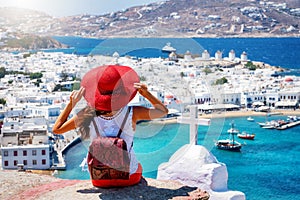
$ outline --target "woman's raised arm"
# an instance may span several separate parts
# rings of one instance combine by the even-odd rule
[[[168,110],[166,106],[157,98],[150,93],[146,85],[142,83],[135,83],[134,86],[143,97],[144,97],[151,102],[150,103],[153,105],[153,108],[148,108],[140,106],[134,107],[134,111],[133,120],[136,122],[140,120],[151,120],[157,118],[159,118],[165,116],[168,112]]]
[[[82,97],[85,91],[85,90],[82,86],[79,90],[75,91],[72,92],[70,96],[70,100],[69,102],[64,109],[60,114],[57,119],[52,129],[52,131],[56,134],[62,134],[68,131],[72,130],[76,128],[76,124],[75,122],[77,117],[76,115],[70,119],[68,120],[69,115],[72,110]]]

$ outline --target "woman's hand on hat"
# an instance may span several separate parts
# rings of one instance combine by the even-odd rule
[[[76,90],[72,91],[71,95],[70,96],[70,104],[71,102],[74,107],[81,99],[85,91],[85,89],[86,88],[82,87],[78,90]]]
[[[134,88],[136,88],[141,95],[144,95],[147,91],[148,93],[148,89],[146,84],[140,83],[134,83]]]

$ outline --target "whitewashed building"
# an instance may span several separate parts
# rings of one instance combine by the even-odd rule
[[[215,60],[219,60],[218,61],[222,60],[222,52],[218,50],[215,54]]]
[[[189,86],[189,90],[190,90],[193,95],[194,93],[194,99],[192,103],[198,104],[211,103],[212,97],[213,94],[208,90],[210,89],[206,87],[206,85],[205,81],[195,80],[195,82],[190,83]]]
[[[176,97],[177,96],[171,93],[167,94],[165,94],[164,97],[164,101],[163,101],[165,105],[166,105],[168,109],[171,109],[180,110],[181,106],[181,101]]]
[[[275,104],[274,107],[279,108],[298,108],[300,103],[300,93],[299,89],[294,91],[290,90],[281,91],[278,93],[279,99],[280,100],[274,103]]]
[[[280,99],[279,94],[278,96],[278,92],[272,91],[274,92],[270,92],[264,93],[264,102],[266,106],[271,107],[275,107],[276,101],[277,103]]]
[[[5,118],[1,130],[0,138],[1,146],[17,145],[38,144],[48,144],[48,131],[46,122],[45,118],[42,117],[38,118],[20,118],[14,117],[16,118]]]
[[[247,62],[248,61],[248,57],[246,52],[244,51],[241,55],[241,62]]]
[[[205,60],[210,60],[210,55],[208,51],[206,50],[205,49],[202,53],[202,59]]]
[[[49,169],[51,165],[50,160],[50,152],[49,137],[47,127],[47,123],[44,117],[38,117],[34,118],[24,117],[20,118],[16,117],[9,118],[4,118],[3,125],[1,129],[0,138],[1,149],[2,157],[2,169],[17,169],[19,165],[23,165],[24,169]]]
[[[130,106],[139,105],[139,106],[152,107],[152,104],[141,95],[138,92],[137,94],[129,103]],[[151,92],[151,94],[157,98],[162,102],[164,102],[164,96],[163,92],[162,92],[156,88],[151,87],[151,88],[147,89]]]
[[[221,94],[221,101],[220,103],[228,104],[241,105],[241,93],[239,92],[229,91],[227,91]]]
[[[236,57],[235,56],[235,52],[236,51],[232,50],[228,53],[230,54],[228,56],[230,57],[228,57],[230,61],[234,61]]]
[[[184,60],[191,61],[193,59],[192,56],[192,55],[190,51],[186,51],[186,53],[184,55]]]
[[[73,89],[74,84],[80,84],[80,82],[78,81],[68,81],[64,82],[61,82],[60,85],[64,88],[70,91]]]
[[[175,52],[171,52],[169,55],[169,60],[172,61],[178,61],[178,58],[176,53]]]
[[[197,104],[199,104],[210,103],[211,101],[211,94],[207,92],[199,92],[197,93],[196,93],[194,98],[195,98],[194,102]]]
[[[278,94],[280,98],[279,102],[280,101],[291,101],[298,102],[299,104],[300,100],[300,89],[296,90],[287,90],[279,91]]]
[[[245,105],[244,106],[249,108],[253,106],[253,104],[257,104],[259,101],[259,105],[263,104],[264,105],[265,98],[263,93],[254,91],[255,92],[242,92],[241,95],[241,105]]]
[[[45,144],[42,144],[38,145],[32,145],[18,146],[10,145],[5,147],[1,147],[2,161],[2,168],[5,169],[18,169],[18,166],[22,165],[24,169],[48,169],[51,167],[50,150],[50,146]]]
[[[61,105],[60,104],[52,105],[46,104],[42,104],[40,105],[36,105],[28,106],[27,110],[28,109],[31,110],[32,115],[38,116],[42,116],[50,123],[55,123],[56,120],[60,113],[61,107]]]
[[[26,109],[24,105],[23,106],[20,104],[16,104],[18,105],[14,105],[7,107],[5,114],[5,117],[10,118],[14,117],[27,116],[31,115],[31,110]]]

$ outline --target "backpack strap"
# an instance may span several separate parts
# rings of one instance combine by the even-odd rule
[[[122,123],[118,133],[117,137],[120,137],[122,133],[122,129],[124,128],[125,123],[127,120],[129,113],[131,109],[130,105],[128,108],[125,116]]]
[[[100,133],[96,123],[94,119],[94,118],[93,116],[92,121],[97,135],[97,137],[100,137]]]
[[[122,129],[124,128],[125,122],[126,122],[131,109],[131,106],[129,106],[126,113],[120,128],[118,133],[117,137],[120,137],[122,133]],[[92,120],[97,136],[99,137],[101,136],[97,125],[94,119],[94,118],[93,116]]]

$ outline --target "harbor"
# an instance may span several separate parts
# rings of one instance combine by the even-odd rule
[[[277,130],[283,130],[294,127],[295,126],[296,126],[300,125],[300,120],[295,122],[290,122],[287,124],[283,125],[279,127],[276,127]]]

